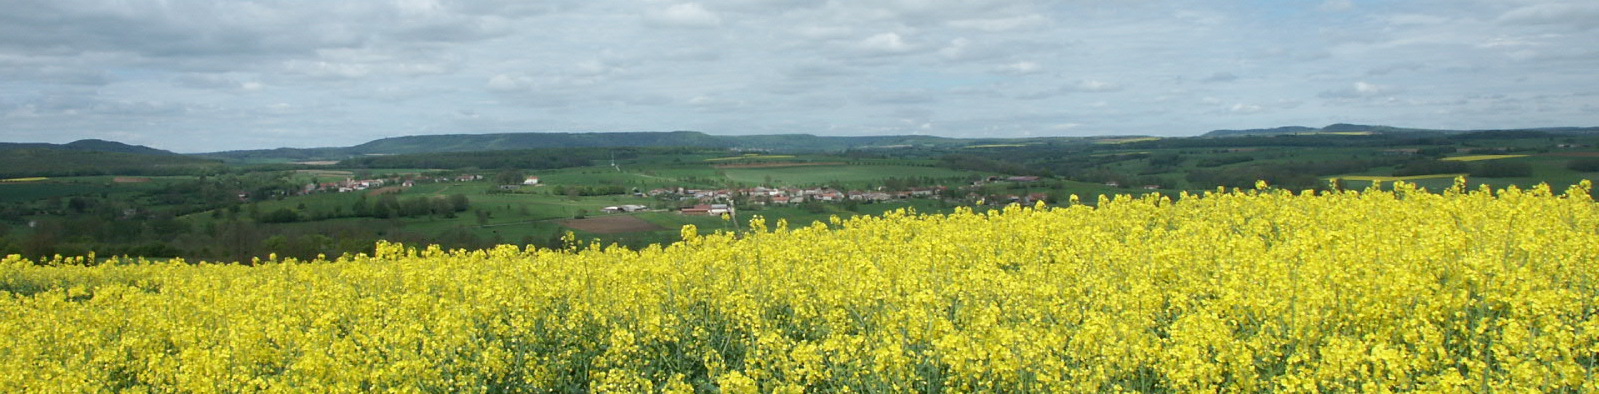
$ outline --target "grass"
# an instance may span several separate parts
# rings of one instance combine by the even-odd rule
[[[841,186],[862,186],[888,178],[907,178],[924,177],[940,179],[947,178],[964,178],[977,175],[976,173],[944,168],[901,165],[838,165],[833,166],[782,167],[770,168],[731,168],[722,170],[728,180],[746,184],[771,184],[775,186],[796,186],[834,184]]]

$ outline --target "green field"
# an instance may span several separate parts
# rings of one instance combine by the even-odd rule
[[[954,178],[969,178],[981,175],[979,173],[941,168],[899,165],[830,165],[824,166],[781,167],[765,168],[730,168],[721,170],[727,179],[735,182],[747,184],[771,184],[775,186],[805,186],[829,184],[856,185],[878,181],[887,178],[908,178],[923,177],[939,179]]]

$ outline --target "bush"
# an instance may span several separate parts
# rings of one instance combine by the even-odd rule
[[[1475,167],[1471,172],[1471,176],[1484,177],[1504,178],[1519,177],[1528,177],[1532,175],[1532,169],[1531,165],[1525,162],[1517,161],[1497,160],[1483,161]]]
[[[1569,161],[1566,167],[1571,170],[1583,172],[1599,172],[1599,158],[1584,158],[1582,159],[1577,159]]]

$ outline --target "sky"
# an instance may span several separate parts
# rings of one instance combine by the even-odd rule
[[[1250,0],[1231,1],[756,0],[461,1],[455,0],[8,0],[0,18],[0,142],[61,142],[97,138],[184,152],[353,145],[384,137],[431,134],[522,132],[702,131],[711,134],[924,135],[975,137],[1131,135],[1185,136],[1214,130],[1351,123],[1452,130],[1599,125],[1599,0]]]

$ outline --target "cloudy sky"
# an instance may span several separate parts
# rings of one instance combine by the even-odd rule
[[[0,142],[58,142],[98,137],[185,152],[284,147],[347,146],[382,137],[424,134],[541,131],[647,131],[696,130],[716,134],[808,133],[821,135],[1064,136],[1121,134],[1194,135],[1214,129],[1357,123],[1465,129],[1599,125],[1599,2],[1591,0],[1259,0],[1246,1],[734,0],[669,1],[375,0],[8,0],[0,17]]]

